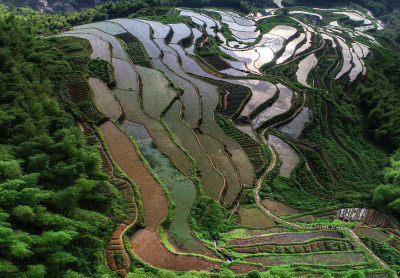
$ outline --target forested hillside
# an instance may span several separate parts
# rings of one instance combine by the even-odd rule
[[[59,101],[60,91],[65,90],[65,78],[72,70],[62,53],[43,40],[38,40],[27,24],[11,15],[1,16],[0,23],[0,173],[0,270],[2,277],[15,277],[15,273],[19,273],[19,277],[81,277],[76,272],[92,277],[96,273],[101,273],[104,259],[104,250],[107,239],[122,216],[121,197],[114,187],[109,184],[107,176],[101,172],[99,155],[97,147],[89,147],[80,129],[75,125],[73,115],[64,110],[62,105]]]

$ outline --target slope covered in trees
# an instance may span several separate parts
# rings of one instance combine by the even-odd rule
[[[108,183],[108,177],[100,171],[100,160],[97,148],[88,146],[82,133],[75,124],[71,114],[64,111],[58,100],[59,91],[64,89],[64,79],[71,69],[61,53],[44,40],[37,40],[25,24],[13,16],[2,16],[0,20],[0,169],[0,269],[2,277],[15,277],[15,273],[19,273],[19,277],[82,277],[75,272],[91,276],[102,271],[105,245],[121,215],[121,199],[119,193]]]

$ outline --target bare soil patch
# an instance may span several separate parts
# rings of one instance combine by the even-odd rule
[[[157,231],[154,231],[143,229],[135,233],[131,238],[131,242],[133,250],[139,258],[156,267],[175,271],[206,270],[208,271],[220,267],[221,263],[208,261],[202,258],[193,256],[177,255],[171,253],[163,246],[158,237]]]
[[[292,214],[296,214],[299,212],[298,210],[287,205],[281,202],[276,201],[267,199],[263,201],[264,206],[268,208],[269,210],[273,212],[277,215],[280,216],[284,216]]]
[[[366,237],[370,237],[379,241],[384,241],[388,239],[389,237],[389,236],[382,232],[378,230],[372,228],[366,227],[358,226],[355,228],[355,232],[360,235]]]
[[[265,271],[265,268],[260,266],[253,265],[247,264],[235,264],[237,265],[233,265],[230,269],[232,271],[236,274],[245,274],[253,270],[257,270],[257,271],[261,272]]]

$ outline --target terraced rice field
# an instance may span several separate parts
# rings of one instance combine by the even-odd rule
[[[136,141],[141,153],[148,162],[153,170],[167,188],[171,192],[172,198],[175,203],[174,216],[173,220],[168,229],[168,237],[170,241],[176,249],[182,252],[194,253],[198,253],[211,256],[212,252],[204,247],[201,243],[194,238],[190,231],[189,225],[187,221],[187,217],[196,193],[195,186],[192,181],[176,169],[169,159],[157,147],[145,129],[141,130],[134,123],[129,121],[125,121],[122,126]],[[139,130],[139,136],[135,135],[138,128]],[[144,138],[139,140],[135,138]],[[144,134],[145,131],[148,135]]]
[[[138,89],[138,83],[137,74],[135,70],[132,65],[128,62],[124,60],[113,58],[112,61],[117,88],[127,90],[132,90],[137,91]]]
[[[127,119],[131,120],[142,124],[148,128],[149,132],[156,144],[161,150],[164,153],[170,158],[171,158],[176,167],[182,171],[186,176],[191,176],[192,172],[191,161],[184,152],[173,143],[168,133],[161,124],[161,123],[145,115],[141,109],[139,105],[138,99],[138,95],[135,91],[115,90],[114,93],[117,96],[126,115]]]
[[[177,93],[168,87],[168,82],[162,73],[156,70],[146,68],[140,66],[136,66],[137,69],[142,81],[143,86],[142,95],[144,111],[154,118],[159,119],[161,113],[173,99]]]
[[[286,46],[284,53],[277,59],[276,64],[280,64],[286,61],[293,56],[296,50],[299,46],[300,44],[306,40],[306,34],[302,33],[301,33],[299,37],[289,42]]]
[[[264,206],[277,215],[282,216],[290,215],[291,214],[295,214],[299,213],[299,211],[281,202],[276,201],[267,199],[266,198],[263,202]]]
[[[178,44],[178,42],[185,38],[190,36],[191,32],[190,28],[185,24],[181,23],[177,23],[179,24],[169,24],[169,25],[172,29],[174,33],[172,39],[170,43],[174,44]]]
[[[369,237],[375,239],[379,241],[384,241],[390,238],[390,236],[384,233],[383,232],[373,228],[360,226],[358,226],[355,228],[355,232],[360,235],[364,237]]]
[[[180,102],[175,102],[165,115],[164,120],[174,135],[174,139],[195,159],[204,191],[206,195],[216,200],[218,200],[222,189],[224,185],[224,181],[223,178],[216,167],[220,167],[214,163],[206,153],[195,134],[180,121]]]
[[[250,88],[252,92],[252,95],[250,100],[245,106],[240,115],[244,117],[248,117],[252,113],[261,105],[273,97],[277,91],[277,87],[273,84],[265,81],[257,80],[238,80],[239,84]]]
[[[188,123],[192,128],[196,127],[199,120],[201,116],[201,105],[199,96],[197,91],[195,87],[188,81],[177,75],[175,69],[179,67],[176,56],[169,53],[164,53],[163,59],[164,63],[157,59],[152,61],[156,68],[163,71],[167,77],[171,79],[175,85],[183,89],[185,91],[181,97],[184,107],[183,117],[186,123]],[[168,67],[165,65],[167,63]]]
[[[91,58],[93,59],[97,59],[97,58],[105,61],[109,63],[111,63],[111,59],[110,46],[108,42],[103,40],[98,37],[94,35],[88,34],[82,34],[78,33],[70,34],[67,33],[65,34],[58,35],[61,37],[66,37],[71,36],[80,38],[85,39],[89,41],[92,49]]]
[[[122,112],[119,104],[112,93],[104,82],[96,78],[89,78],[88,82],[92,90],[95,103],[98,109],[112,120],[115,121],[120,117]]]
[[[307,87],[311,87],[307,82],[308,77],[309,73],[316,65],[318,61],[318,60],[314,53],[312,53],[300,62],[298,66],[298,70],[296,73],[297,79],[299,83]]]
[[[163,221],[167,214],[168,205],[168,201],[160,184],[157,182],[143,163],[130,139],[111,122],[107,122],[102,125],[99,128],[104,137],[112,156],[117,164],[138,187],[140,192],[143,204],[147,230],[155,232],[159,224]]]
[[[251,208],[241,207],[238,209],[239,219],[239,224],[240,224],[246,227],[255,228],[265,228],[272,227],[278,225],[272,220],[271,220],[266,216],[263,213],[259,208]]]
[[[98,22],[87,24],[82,25],[73,27],[73,30],[78,30],[94,28],[94,29],[98,29],[104,32],[114,35],[120,34],[126,32],[125,28],[124,30],[120,25],[110,22],[105,21],[101,22]]]
[[[198,257],[186,255],[176,255],[171,253],[163,246],[158,237],[157,233],[147,229],[143,229],[136,232],[131,239],[131,245],[136,255],[142,260],[155,267],[177,271],[189,271],[194,269],[204,271],[220,267],[223,264],[211,261]]]
[[[90,28],[88,29],[82,29],[75,31],[70,31],[63,34],[91,34],[96,36],[102,40],[107,42],[110,43],[111,47],[112,57],[128,61],[128,58],[121,44],[117,39],[116,37],[100,30],[98,29]]]
[[[290,177],[292,171],[300,161],[300,159],[298,155],[294,149],[288,144],[278,137],[271,135],[269,135],[269,139],[268,140],[269,144],[273,146],[276,150],[278,152],[279,156],[282,161],[282,164],[280,168],[280,175],[286,177]]]
[[[286,124],[280,127],[279,128],[280,131],[289,136],[293,138],[299,138],[304,128],[307,124],[309,124],[312,119],[312,112],[309,108],[305,107],[301,110],[301,111],[293,120]]]
[[[260,127],[263,123],[269,120],[270,120],[276,116],[282,114],[286,112],[290,109],[291,105],[291,101],[293,94],[288,88],[280,84],[277,85],[277,86],[279,90],[279,96],[276,102],[271,106],[262,111],[258,114],[256,115],[252,121],[252,125],[256,128]]]
[[[333,253],[321,253],[306,255],[276,255],[262,256],[246,257],[244,261],[263,264],[264,266],[285,265],[289,265],[298,263],[302,263],[316,265],[355,265],[364,263],[366,260],[364,254],[359,252],[350,252],[342,253],[337,252]]]

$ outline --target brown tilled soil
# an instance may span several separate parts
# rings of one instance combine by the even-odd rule
[[[163,246],[158,237],[157,231],[154,231],[146,229],[141,229],[132,236],[131,241],[132,247],[137,256],[144,261],[156,267],[176,271],[185,271],[196,270],[209,271],[218,268],[222,265],[216,262],[213,262],[194,256],[176,255],[171,253]]]
[[[266,198],[263,202],[264,206],[274,213],[279,216],[284,216],[292,214],[297,214],[299,211],[281,202],[276,201],[267,199]]]
[[[130,139],[111,122],[107,122],[102,125],[99,128],[105,139],[109,147],[111,154],[118,165],[138,187],[142,198],[147,229],[156,231],[159,224],[163,221],[167,214],[168,202],[164,192],[161,186],[154,178],[143,163]]]
[[[233,265],[230,269],[232,271],[236,274],[245,274],[253,270],[257,270],[257,271],[261,272],[265,271],[265,268],[260,266],[253,265],[247,264],[235,264],[237,265]]]
[[[379,241],[384,241],[388,239],[389,237],[390,236],[378,230],[371,228],[367,227],[357,226],[354,231],[358,234],[365,237],[370,237],[375,239]]]
[[[294,233],[286,233],[267,236],[254,237],[250,238],[242,239],[234,239],[227,242],[228,245],[249,245],[263,243],[288,243],[301,242],[315,238],[322,237],[343,238],[343,234],[337,231],[314,231],[316,232]]]

